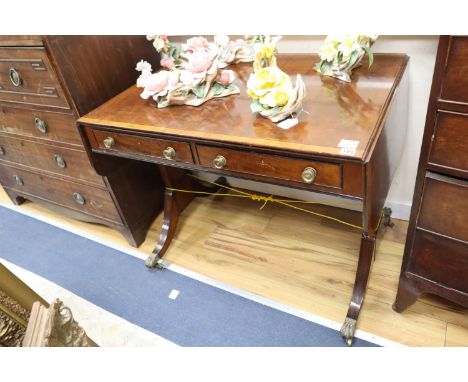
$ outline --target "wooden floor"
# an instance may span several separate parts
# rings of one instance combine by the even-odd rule
[[[342,322],[346,315],[354,280],[360,241],[359,231],[307,214],[276,205],[269,204],[261,211],[257,202],[235,198],[211,197],[197,199],[184,211],[175,240],[164,258],[170,262],[228,284],[334,321]],[[396,220],[394,229],[386,228],[377,244],[376,260],[373,265],[365,302],[358,324],[358,328],[384,338],[411,346],[468,346],[468,311],[434,297],[423,297],[402,314],[395,313],[391,308],[396,292],[407,226],[407,222]],[[26,203],[21,207],[30,212],[55,219],[121,245],[128,245],[118,232],[103,226],[79,222],[59,216],[34,203]],[[151,253],[157,239],[162,220],[160,215],[154,223],[145,242],[138,250],[145,254]],[[350,220],[357,219],[355,212],[326,208],[326,212]],[[4,192],[0,187],[0,201],[11,203]]]

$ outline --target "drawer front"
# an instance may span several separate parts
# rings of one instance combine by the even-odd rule
[[[286,180],[308,185],[317,185],[336,188],[342,188],[342,166],[338,164],[320,162],[282,157],[272,155],[247,152],[208,146],[197,146],[197,150],[201,166],[216,168],[215,159],[219,156],[225,157],[225,164],[222,168],[229,171],[244,173]],[[311,183],[306,183],[303,178],[304,171],[308,168],[312,168],[315,172],[315,178]],[[307,174],[304,175],[307,179]]]
[[[455,114],[442,112],[439,112],[436,121],[435,131],[430,153],[429,163],[438,166],[442,166],[452,170],[459,171],[468,175],[468,115]]]
[[[94,170],[85,151],[64,148],[17,138],[5,135],[0,135],[0,161],[7,161],[50,172],[56,174],[76,179],[103,186],[104,181]]]
[[[468,37],[451,37],[450,47],[446,61],[445,74],[442,87],[441,98],[447,100],[468,103]]]
[[[413,242],[412,254],[409,266],[408,271],[443,285],[463,292],[468,293],[468,244],[431,234],[427,232],[416,230],[414,244]]]
[[[428,173],[425,180],[422,201],[418,221],[418,227],[460,240],[468,242],[468,182],[447,177]]]
[[[52,66],[49,61],[46,52],[44,48],[36,47],[27,47],[23,48],[0,48],[0,100],[3,101],[32,105],[41,105],[69,109],[69,106],[62,89],[58,81]]]
[[[76,127],[76,117],[72,114],[66,114],[35,110],[23,109],[0,106],[0,132],[4,132],[38,138],[46,140],[62,142],[82,146],[81,138]]]
[[[94,130],[95,141],[90,140],[93,148],[103,149],[132,154],[138,154],[188,163],[194,163],[189,143],[153,138],[136,137],[131,135],[105,132],[106,131]],[[106,147],[106,139],[111,139],[111,145]],[[165,152],[170,158],[165,156]]]
[[[0,165],[0,181],[5,188],[13,189],[26,196],[30,195],[91,215],[118,223],[122,224],[119,214],[114,204],[111,196],[107,191],[93,187],[39,174],[5,165]]]

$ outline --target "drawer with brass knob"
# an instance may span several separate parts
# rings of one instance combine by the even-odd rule
[[[67,100],[46,53],[45,48],[41,47],[32,47],[28,48],[16,47],[9,48],[0,48],[0,100],[10,102],[15,102],[22,105],[26,104],[31,105],[40,105],[69,110],[70,108]]]
[[[62,147],[58,147],[53,145],[19,138],[8,135],[0,134],[0,146],[3,147],[4,155],[0,155],[0,161],[7,161],[14,164],[18,164],[36,169],[40,172],[48,172],[93,184],[100,185],[104,185],[102,178],[98,176],[89,161],[85,151]]]
[[[307,185],[316,185],[337,188],[342,188],[342,165],[335,163],[321,162],[302,159],[288,158],[248,151],[237,150],[208,146],[198,145],[197,148],[200,164],[205,167],[210,167],[219,170],[223,170],[259,176],[283,179],[286,181],[293,181]]]
[[[31,196],[34,200],[41,199],[70,208],[74,209],[87,214],[100,217],[116,223],[121,224],[121,219],[116,207],[109,192],[103,189],[89,185],[85,185],[51,176],[40,174],[27,170],[16,168],[12,166],[4,164],[0,164],[0,181],[5,189],[12,189],[27,199]]]
[[[76,117],[68,113],[57,113],[48,111],[2,106],[0,106],[0,133],[9,133],[26,137],[32,137],[46,141],[57,142],[75,145],[82,147],[82,142],[76,127]]]
[[[163,139],[146,137],[138,137],[127,134],[122,134],[114,133],[110,134],[104,131],[87,128],[85,131],[89,138],[92,149],[96,151],[112,149],[114,152],[118,152],[124,154],[137,154],[154,157],[155,159],[159,158],[172,161],[176,161],[190,163],[194,163],[190,146],[188,143]]]

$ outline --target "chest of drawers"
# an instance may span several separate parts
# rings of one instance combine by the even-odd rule
[[[468,108],[468,37],[454,36],[441,36],[439,44],[422,146],[410,221],[399,285],[394,308],[399,313],[415,302],[422,293],[436,294],[468,308]]]
[[[118,229],[132,245],[139,245],[144,239],[147,229],[162,206],[162,195],[160,191],[160,176],[157,168],[147,163],[126,161],[107,177],[98,176],[89,160],[76,125],[76,119],[103,103],[135,82],[138,73],[134,70],[135,62],[141,59],[149,60],[156,68],[159,64],[155,51],[143,36],[0,36],[0,182],[11,199],[18,205],[27,200],[41,203],[58,212],[81,220],[105,224]]]

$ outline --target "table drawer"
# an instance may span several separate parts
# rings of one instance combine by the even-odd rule
[[[120,216],[111,196],[107,191],[94,187],[39,174],[9,166],[0,164],[0,181],[5,188],[13,189],[22,194],[34,196],[59,205],[63,206],[91,215],[122,224]]]
[[[336,188],[342,188],[342,166],[338,164],[283,157],[273,155],[265,154],[207,146],[199,146],[197,148],[199,159],[202,166],[222,169],[235,172],[252,174],[266,177],[275,178],[306,184],[317,185]],[[216,162],[216,158],[224,157],[225,161],[224,166],[220,167],[220,161]],[[310,176],[315,178],[310,182]]]
[[[424,231],[416,230],[411,259],[409,264],[408,271],[445,286],[446,287],[468,293],[468,244],[429,233]]]
[[[32,137],[53,141],[57,141],[67,143],[83,146],[81,138],[76,127],[76,117],[72,114],[66,114],[35,110],[24,109],[0,106],[0,132],[5,132]]]
[[[427,173],[425,180],[423,196],[417,226],[424,229],[450,237],[468,242],[468,182],[466,181],[435,174]]]
[[[16,47],[6,48],[0,48],[0,100],[24,104],[37,105],[41,105],[69,109],[68,103],[44,48],[38,47],[28,47],[20,48]]]
[[[0,135],[0,161],[7,161],[54,173],[60,175],[76,179],[103,186],[104,184],[102,177],[96,174],[91,164],[85,151],[59,147],[47,144],[12,137],[7,135]]]
[[[437,116],[434,136],[431,147],[429,159],[429,163],[437,166],[441,166],[468,174],[468,115],[439,112]]]
[[[171,160],[189,163],[194,163],[189,143],[153,138],[138,137],[125,134],[111,133],[99,130],[93,130],[95,140],[90,139],[92,148],[103,149],[132,154],[138,154]]]

